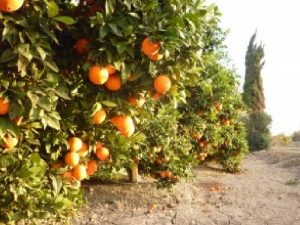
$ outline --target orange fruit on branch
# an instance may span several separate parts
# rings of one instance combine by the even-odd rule
[[[0,115],[4,115],[8,114],[10,107],[10,103],[8,99],[1,97],[0,98]]]
[[[82,38],[78,40],[77,41],[74,47],[75,51],[79,54],[84,54],[88,52],[89,50],[89,41],[87,39],[83,38]]]
[[[121,79],[119,75],[114,74],[110,76],[109,77],[106,83],[105,84],[106,88],[112,91],[116,91],[120,90],[121,86]]]
[[[163,95],[167,93],[171,87],[171,81],[169,77],[165,75],[160,75],[156,77],[154,81],[154,89],[158,92],[156,93],[162,94],[163,94]]]
[[[106,112],[102,109],[98,111],[94,114],[92,119],[93,123],[98,125],[102,123],[102,121],[103,123],[106,117]]]
[[[79,156],[82,157],[86,157],[88,154],[88,145],[84,142],[82,143],[82,147],[78,152]]]
[[[65,165],[61,162],[55,162],[57,163],[53,163],[51,166],[51,169],[59,169],[63,167]]]
[[[152,55],[148,55],[148,58],[153,61],[158,61],[162,59],[163,57],[163,55],[157,53],[157,54]]]
[[[94,174],[97,170],[97,164],[95,160],[90,160],[87,164],[87,172],[88,176],[90,176]]]
[[[24,4],[24,0],[0,0],[0,11],[7,12],[12,12],[17,10]]]
[[[96,150],[96,154],[97,158],[101,160],[102,161],[104,161],[108,159],[109,157],[109,150],[105,147],[101,147],[103,148],[97,148]]]
[[[83,143],[81,139],[76,137],[73,137],[69,139],[69,150],[73,152],[75,152],[79,151],[82,147]]]
[[[139,98],[139,99],[135,97],[129,97],[129,98],[128,100],[130,104],[134,106],[141,107],[144,105],[145,101],[145,99],[143,98]]]
[[[109,65],[106,67],[109,73],[109,75],[112,75],[116,73],[116,70],[114,66],[110,65]]]
[[[64,161],[65,159],[65,163],[69,166],[72,166],[73,167],[78,165],[80,160],[80,157],[78,153],[76,152],[68,152],[65,156]]]
[[[89,71],[89,79],[93,84],[97,85],[101,85],[105,83],[108,79],[109,75],[109,72],[107,68],[105,68],[98,66],[92,66]]]
[[[142,48],[141,49],[143,53],[149,56],[153,55],[158,54],[159,48],[160,50],[160,46],[159,42],[154,42],[148,37],[147,37],[143,40],[142,44]]]
[[[64,178],[62,179],[65,179],[70,182],[73,178],[72,172],[70,171],[68,171],[63,173],[60,175]]]
[[[87,173],[87,167],[83,165],[78,165],[74,167],[72,171],[72,175],[76,180],[80,181],[86,178],[87,178],[88,174]]]
[[[112,124],[117,127],[117,128],[123,136],[128,137],[129,137],[134,133],[135,129],[135,127],[132,118],[129,116],[121,115],[117,115],[119,116],[114,116],[111,120]]]

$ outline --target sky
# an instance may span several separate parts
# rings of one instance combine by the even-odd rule
[[[271,115],[273,120],[271,131],[273,135],[281,133],[289,134],[300,130],[300,0],[294,0],[208,0],[208,3],[215,3],[219,8],[222,13],[221,26],[225,29],[229,31],[226,41],[229,55],[238,73],[241,77],[241,82],[243,82],[245,70],[245,56],[250,37],[257,29],[257,43],[263,42],[265,49],[265,59],[266,63],[262,73],[262,77],[264,84],[264,90],[266,101],[266,112]]]

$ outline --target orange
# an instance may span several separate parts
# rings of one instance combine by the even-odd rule
[[[130,104],[134,106],[141,107],[144,105],[145,101],[145,100],[144,98],[140,98],[138,99],[134,97],[129,97],[128,101],[129,101]]]
[[[92,66],[89,71],[89,80],[94,84],[99,85],[103,84],[107,81],[109,76],[109,72],[107,68],[105,68],[98,66]]]
[[[117,91],[120,90],[121,86],[121,81],[120,76],[119,76],[115,74],[114,74],[110,76],[109,77],[106,83],[105,84],[106,88],[113,91]]]
[[[155,162],[159,165],[161,165],[163,162],[161,158],[157,158]]]
[[[154,81],[154,87],[156,91],[160,94],[166,94],[166,92],[168,92],[171,87],[171,81],[169,77],[165,75],[159,75],[159,77],[158,75]]]
[[[18,143],[18,139],[9,134],[8,134],[3,138],[4,144],[3,142],[3,146],[5,149],[9,149],[9,150],[14,148]]]
[[[76,180],[80,181],[86,178],[87,178],[88,174],[87,176],[87,167],[83,165],[78,165],[74,167],[72,171],[72,175]]]
[[[153,61],[158,61],[162,59],[163,57],[163,55],[157,53],[157,54],[152,55],[148,55],[148,58]]]
[[[166,177],[171,178],[172,176],[172,172],[170,171],[166,171]]]
[[[215,107],[218,112],[220,112],[221,111],[223,107],[221,103],[217,102],[216,104],[215,102]]]
[[[200,140],[201,138],[201,134],[200,133],[196,133],[195,135],[194,133],[194,137],[196,140]]]
[[[88,176],[90,176],[94,174],[97,170],[97,164],[95,160],[90,160],[87,164],[87,172]]]
[[[59,169],[63,167],[65,165],[61,162],[55,162],[57,163],[53,163],[51,166],[52,169]]]
[[[229,126],[231,124],[230,120],[226,119],[222,119],[222,124],[226,126]]]
[[[156,92],[154,95],[153,94],[151,98],[154,100],[159,100],[160,99],[162,95],[161,94]]]
[[[92,119],[93,123],[98,125],[102,123],[102,121],[103,123],[106,117],[106,114],[104,110],[102,109],[98,111],[94,114]]]
[[[109,73],[109,75],[112,75],[116,73],[116,70],[114,66],[110,65],[109,65],[106,67]]]
[[[105,147],[100,148],[96,149],[96,154],[97,158],[103,161],[107,160],[109,156],[109,150]]]
[[[167,171],[161,171],[160,174],[161,177],[163,178],[167,177]]]
[[[23,5],[24,1],[25,0],[0,0],[0,11],[8,12],[12,12],[18,10]]]
[[[153,55],[157,54],[160,48],[160,46],[159,42],[152,42],[150,38],[148,37],[147,37],[143,40],[142,44],[142,48],[141,49],[143,53],[149,56],[149,55]]]
[[[5,99],[7,98],[0,97],[0,115],[6,115],[9,111],[10,107],[10,103],[9,100]]]
[[[84,142],[82,143],[82,147],[78,152],[79,156],[82,157],[86,157],[88,154],[88,145]]]
[[[17,126],[21,125],[23,118],[22,116],[15,116],[17,117],[13,118],[13,120],[16,124]]]
[[[65,156],[65,162],[68,166],[72,166],[73,167],[78,165],[80,160],[80,157],[78,153],[76,152],[68,152]]]
[[[62,177],[70,182],[73,178],[72,172],[70,171],[68,171],[61,174]]]
[[[102,143],[98,142],[96,142],[96,149],[100,149],[104,147],[103,146]]]
[[[74,47],[75,51],[80,54],[83,54],[88,52],[89,50],[89,41],[87,39],[83,38],[81,39],[79,39],[76,43]]]
[[[130,116],[118,115],[119,116],[114,116],[111,120],[111,121],[115,127],[116,126],[119,131],[120,131],[122,135],[126,137],[130,137],[134,132],[135,131],[135,127],[132,118]]]
[[[79,151],[82,147],[83,143],[81,139],[76,137],[73,137],[69,139],[69,147],[70,151],[75,152]]]

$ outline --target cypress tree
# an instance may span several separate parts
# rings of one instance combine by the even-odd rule
[[[255,41],[256,37],[256,33],[254,33],[251,38],[249,44],[246,55],[245,62],[246,69],[245,74],[245,80],[243,90],[243,100],[248,108],[248,118],[246,122],[247,127],[248,139],[249,146],[251,151],[266,149],[270,146],[271,140],[270,126],[272,121],[271,117],[265,112],[265,100],[263,86],[263,82],[261,76],[261,72],[263,68],[265,63],[264,58],[264,46],[261,44],[256,44]]]

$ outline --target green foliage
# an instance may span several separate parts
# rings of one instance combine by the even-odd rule
[[[255,112],[258,111],[263,111],[265,108],[265,99],[263,91],[263,84],[261,76],[261,71],[264,65],[264,61],[262,61],[264,57],[264,48],[261,44],[259,45],[255,44],[256,33],[251,37],[246,55],[245,63],[246,69],[244,86],[243,99],[244,102],[250,110]]]
[[[264,112],[257,112],[249,115],[249,117],[246,122],[246,127],[247,127],[249,147],[250,147],[251,151],[255,151],[267,149],[270,147],[271,143],[270,125],[272,121],[271,117],[266,113]]]

